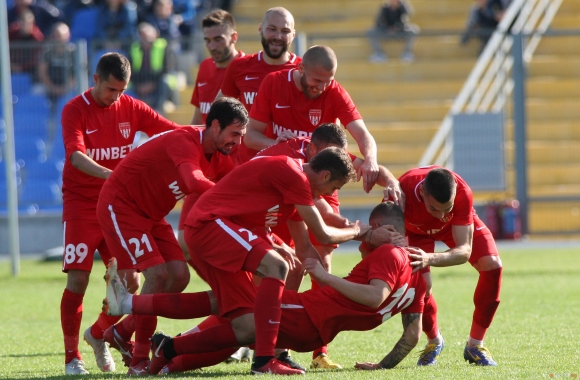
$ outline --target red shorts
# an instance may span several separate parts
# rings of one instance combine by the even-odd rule
[[[184,230],[184,223],[189,213],[193,207],[196,201],[199,199],[200,195],[196,193],[192,193],[188,195],[187,195],[184,200],[182,206],[181,212],[178,224],[178,230]]]
[[[68,220],[63,223],[64,245],[63,265],[62,272],[68,272],[68,270],[82,270],[90,272],[92,270],[95,250],[98,250],[104,264],[106,265],[112,256],[105,242],[101,228],[97,220]]]
[[[209,284],[217,299],[220,315],[227,318],[233,318],[252,311],[255,303],[256,291],[252,275],[256,270],[266,253],[272,249],[271,245],[261,237],[257,236],[226,219],[218,219],[207,223],[202,228],[194,228],[185,224],[184,237],[194,264],[201,277]]]
[[[280,327],[277,342],[277,347],[290,349],[299,352],[310,352],[325,345],[317,330],[301,303],[297,292],[284,289],[281,307],[282,313]]]
[[[151,267],[171,261],[185,261],[182,250],[179,246],[172,228],[164,219],[157,222],[144,217],[128,207],[114,206],[99,200],[97,207],[97,216],[107,244],[113,256],[117,258],[119,269],[123,270],[135,268],[141,271]]]
[[[215,220],[208,222],[201,228],[196,228],[186,225],[184,232],[184,237],[190,252],[198,256],[211,266],[232,273],[243,270],[254,274],[261,261],[268,251],[273,250],[270,242],[248,230],[239,226],[227,219],[223,218],[219,218]]]

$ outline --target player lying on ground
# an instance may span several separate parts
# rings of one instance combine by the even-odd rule
[[[421,332],[421,317],[425,292],[425,283],[420,272],[413,273],[407,249],[387,244],[372,248],[352,270],[346,278],[340,278],[325,271],[320,262],[314,259],[307,259],[303,266],[306,272],[326,286],[301,293],[288,290],[283,291],[281,317],[277,345],[305,353],[332,341],[340,331],[365,331],[373,329],[396,314],[401,312],[404,329],[403,335],[391,351],[378,363],[356,363],[355,368],[367,370],[395,367],[418,343]],[[212,292],[172,294],[134,295],[128,292],[116,273],[116,264],[113,260],[109,267],[107,275],[107,295],[104,308],[109,315],[126,314],[153,314],[170,318],[199,318],[199,301],[204,298],[206,303],[212,303],[215,312],[215,304],[212,300]],[[150,373],[168,372],[171,361],[179,360],[181,355],[187,355],[189,360],[196,360],[200,367],[217,364],[239,346],[253,343],[252,335],[239,330],[238,325],[224,319],[223,324],[209,329],[221,334],[220,330],[226,329],[238,339],[237,345],[228,350],[217,346],[212,339],[198,340],[199,333],[172,338],[157,332],[152,338],[151,348],[153,352]],[[404,234],[403,210],[392,202],[384,202],[375,207],[371,213],[369,220],[373,230],[384,225],[392,225],[399,233]]]

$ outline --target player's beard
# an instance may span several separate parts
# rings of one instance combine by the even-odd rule
[[[282,40],[282,44],[278,46],[280,50],[277,54],[273,53],[271,49],[270,48],[270,43],[275,39],[266,40],[263,34],[261,36],[261,43],[263,47],[263,49],[267,56],[273,59],[277,59],[281,57],[282,55],[288,51],[288,44]]]
[[[223,146],[219,148],[218,147],[218,151],[224,155],[228,155],[231,154],[232,151],[236,144],[227,144]]]
[[[224,50],[215,50],[218,54],[214,55],[214,53],[210,52],[215,63],[222,63],[227,61],[231,58],[232,54],[231,49],[230,51],[231,43],[230,45],[222,49]]]
[[[322,93],[314,93],[310,91],[310,87],[308,85],[306,78],[304,74],[302,74],[300,78],[300,82],[302,87],[302,91],[305,96],[309,99],[315,99],[321,96]]]

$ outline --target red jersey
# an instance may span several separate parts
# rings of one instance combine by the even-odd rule
[[[100,165],[113,170],[118,164],[131,150],[136,132],[141,131],[150,136],[161,132],[178,128],[178,125],[165,119],[144,103],[127,95],[122,95],[117,102],[108,107],[99,107],[93,98],[90,89],[72,99],[64,108],[62,114],[62,133],[67,157],[63,172],[63,220],[82,219],[96,219],[96,206],[100,190],[105,180],[91,176],[74,167],[69,158],[74,151],[81,151]]]
[[[254,119],[268,124],[264,135],[275,140],[283,131],[290,131],[299,137],[309,137],[320,124],[327,123],[334,123],[338,118],[343,125],[362,118],[348,93],[334,80],[317,99],[308,99],[297,87],[292,78],[294,69],[269,74],[263,81],[249,116]]]
[[[259,88],[262,81],[267,74],[278,71],[297,67],[303,59],[290,52],[290,58],[286,63],[278,65],[271,65],[265,62],[263,58],[263,50],[258,53],[233,60],[228,66],[222,85],[221,90],[223,95],[236,98],[240,100],[248,111],[250,111]]]
[[[224,78],[227,67],[218,68],[212,58],[207,58],[200,64],[193,93],[190,103],[200,109],[202,118],[202,123],[205,125],[208,112],[220,89]],[[235,59],[245,56],[245,53],[239,51]]]
[[[484,233],[482,226],[486,226],[477,218],[473,206],[473,197],[471,189],[463,179],[455,173],[451,172],[457,184],[455,201],[451,212],[442,219],[438,219],[429,214],[419,192],[419,187],[423,182],[429,171],[440,166],[428,166],[409,170],[399,178],[400,185],[402,190],[405,195],[405,222],[406,230],[418,234],[432,236],[436,241],[436,238],[450,231],[453,225],[466,226],[475,223],[474,237]]]
[[[208,222],[222,217],[227,218],[238,225],[250,229],[257,228],[263,231],[264,227],[269,228],[285,222],[296,214],[294,204],[314,206],[309,180],[303,170],[302,161],[283,156],[274,157],[260,157],[237,167],[227,176],[218,182],[215,186],[200,197],[186,219],[185,224],[197,228]]]
[[[115,204],[121,203],[132,208],[138,213],[156,221],[160,220],[168,214],[174,207],[177,201],[193,191],[202,192],[214,185],[209,181],[216,181],[233,169],[233,163],[229,157],[218,152],[213,153],[209,162],[205,156],[202,141],[205,128],[189,126],[157,135],[138,147],[121,162],[103,186],[100,196],[105,202]],[[178,169],[179,164],[188,163],[193,164],[195,170],[201,171],[195,183],[200,185],[196,188],[188,188]]]
[[[422,313],[426,288],[421,272],[412,273],[407,251],[404,248],[386,244],[377,248],[355,266],[345,279],[351,282],[359,284],[369,284],[372,279],[378,279],[387,283],[391,289],[391,293],[383,303],[377,308],[365,306],[350,300],[330,286],[309,290],[299,294],[301,302],[324,342],[330,342],[339,332],[348,330],[361,331],[371,330],[398,313]]]

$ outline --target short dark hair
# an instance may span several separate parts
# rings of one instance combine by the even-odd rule
[[[313,67],[318,66],[329,72],[337,69],[337,60],[335,52],[331,48],[327,46],[320,45],[316,45],[309,48],[304,54],[302,59],[302,63],[304,67]]]
[[[326,123],[317,127],[312,134],[311,141],[316,147],[320,147],[322,145],[326,145],[330,144],[344,148],[348,143],[346,134],[342,127],[334,123]]]
[[[227,127],[227,126],[237,122],[242,125],[246,125],[249,120],[247,111],[242,103],[237,99],[229,97],[223,97],[216,100],[211,106],[206,119],[206,127],[210,127],[214,119],[219,121],[221,131]]]
[[[432,197],[438,202],[443,204],[449,202],[452,196],[455,192],[456,182],[452,174],[449,170],[442,168],[435,168],[428,173],[423,183],[423,190],[426,195],[430,195]]]
[[[308,163],[314,172],[318,173],[323,170],[326,170],[330,172],[331,176],[330,180],[344,179],[347,181],[353,181],[356,177],[356,173],[352,163],[352,161],[348,154],[342,149],[335,147],[328,147],[317,153]]]
[[[405,232],[404,212],[400,206],[391,201],[386,201],[377,205],[371,212],[369,218],[369,223],[376,222],[379,226],[388,225],[392,225],[400,234],[404,234]]]
[[[216,26],[227,26],[233,30],[235,30],[236,26],[234,17],[230,13],[222,9],[218,9],[213,11],[203,18],[201,25],[202,25],[202,28],[206,28]]]
[[[97,64],[96,73],[102,81],[108,80],[111,74],[116,79],[120,81],[128,82],[131,75],[131,66],[129,60],[123,55],[117,52],[110,52],[102,55]]]

